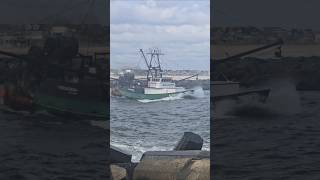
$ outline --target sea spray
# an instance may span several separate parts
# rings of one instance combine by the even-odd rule
[[[197,98],[202,98],[206,97],[205,94],[205,92],[201,86],[196,86],[198,87],[194,87],[192,92],[188,93],[191,94],[189,95],[194,97]]]
[[[139,102],[144,103],[156,102],[163,101],[171,101],[176,100],[183,99],[183,94],[181,93],[173,95],[171,95],[171,96],[159,99],[149,100],[151,99],[144,99],[138,100]]]
[[[284,78],[282,79],[276,79],[269,83],[272,89],[267,102],[268,108],[279,114],[284,115],[289,115],[298,114],[301,110],[300,98],[299,94],[296,90],[296,86],[293,80],[289,78]]]
[[[241,102],[237,102],[237,104],[229,102],[224,102],[223,106],[219,108],[220,114],[226,114],[238,116],[255,117],[262,117],[260,118],[266,117],[284,115],[291,115],[298,114],[301,110],[300,98],[299,94],[296,90],[295,84],[293,80],[289,78],[281,78],[275,79],[269,81],[263,86],[272,89],[267,99],[266,103],[256,102],[252,102],[250,98],[244,99],[243,98]],[[218,105],[221,106],[221,104]]]

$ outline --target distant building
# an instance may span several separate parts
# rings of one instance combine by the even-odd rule
[[[50,33],[51,35],[56,36],[71,36],[72,34],[72,30],[67,27],[63,26],[55,26],[51,28]]]

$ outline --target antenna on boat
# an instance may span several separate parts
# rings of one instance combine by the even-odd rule
[[[148,68],[147,79],[149,80],[150,77],[149,76],[151,73],[151,78],[155,78],[159,77],[162,78],[162,72],[163,72],[161,68],[160,55],[164,55],[165,54],[161,53],[161,50],[154,48],[156,49],[150,49],[148,53],[145,53],[151,56],[149,62],[148,60],[145,55],[145,54],[141,48],[140,51],[143,57]]]

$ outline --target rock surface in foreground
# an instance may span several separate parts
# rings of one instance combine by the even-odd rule
[[[210,180],[210,163],[209,159],[198,160],[194,160],[191,158],[177,158],[175,159],[163,159],[155,160],[149,159],[141,162],[135,169],[133,179],[136,180],[169,180],[167,179],[174,180]]]
[[[127,175],[126,169],[118,166],[116,165],[111,165],[110,167],[112,178],[111,176],[111,180],[122,180],[126,179]]]
[[[210,180],[210,169],[209,152],[205,151],[197,151],[168,151],[148,152],[144,154],[140,162],[137,166],[134,171],[133,178],[135,180],[171,180]]]

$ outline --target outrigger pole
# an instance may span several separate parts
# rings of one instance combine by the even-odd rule
[[[150,60],[150,62],[149,63],[142,49],[140,49],[140,51],[148,68],[147,78],[149,81],[149,77],[150,73],[153,79],[153,77],[158,77],[158,76],[162,77],[162,72],[160,60],[159,56],[162,55],[159,50],[151,50],[150,53],[146,53],[151,55]],[[154,66],[152,66],[153,59],[155,61],[156,65]],[[155,60],[152,58],[156,58]]]
[[[146,58],[142,49],[140,49],[140,51],[148,68],[147,76],[147,80],[149,80],[150,66],[152,65],[149,66],[148,62]]]
[[[276,55],[280,57],[281,55],[281,46],[282,44],[283,46],[284,42],[282,39],[278,39],[276,42],[260,47],[244,52],[234,55],[230,57],[225,58],[218,61],[215,63],[222,62],[231,61],[244,56],[248,55],[264,50],[275,46],[279,46],[279,48],[278,48],[280,52],[277,54]]]
[[[142,49],[140,49],[140,51],[143,57],[148,68],[149,70],[149,65],[147,60]]]
[[[200,74],[194,74],[196,75],[189,76],[189,77],[178,80],[177,81],[177,82],[189,79],[193,77],[197,77],[198,80],[198,75]]]

